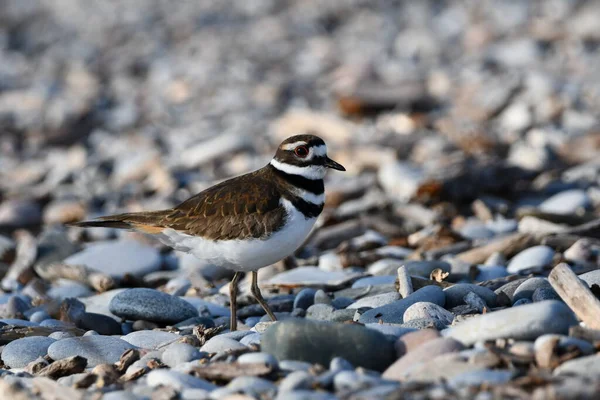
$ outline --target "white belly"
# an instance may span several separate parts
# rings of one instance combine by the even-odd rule
[[[282,199],[281,203],[286,209],[288,217],[283,228],[266,239],[230,240],[212,241],[182,233],[171,229],[166,229],[158,236],[161,241],[177,250],[190,253],[203,260],[220,266],[238,271],[252,271],[272,264],[292,254],[305,241],[317,218],[306,219],[302,213],[294,208],[289,201]]]

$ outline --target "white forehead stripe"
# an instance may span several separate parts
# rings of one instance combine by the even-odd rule
[[[327,147],[324,143],[323,145],[315,146],[310,149],[311,154],[318,157],[323,156],[325,156],[327,153]]]
[[[290,143],[283,145],[282,148],[284,150],[295,150],[295,148],[302,145],[306,146],[307,144],[306,142],[302,141],[297,141],[299,142]]]
[[[325,167],[312,165],[301,167],[289,164],[283,163],[273,158],[270,163],[273,167],[285,173],[292,175],[298,175],[308,179],[314,180],[323,179],[325,175]]]

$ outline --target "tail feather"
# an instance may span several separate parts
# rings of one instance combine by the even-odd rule
[[[161,223],[162,218],[168,214],[170,210],[161,210],[159,211],[132,213],[127,213],[100,217],[96,219],[87,221],[82,221],[68,224],[69,226],[86,227],[100,227],[120,229],[134,229],[143,231],[149,233],[156,233],[164,228]]]

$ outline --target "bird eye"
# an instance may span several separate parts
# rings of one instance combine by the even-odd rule
[[[305,158],[309,153],[309,151],[306,146],[297,146],[294,151],[297,156],[301,158]]]

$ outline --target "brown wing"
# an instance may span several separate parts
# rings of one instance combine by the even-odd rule
[[[218,240],[224,240],[240,238],[264,238],[284,223],[285,211],[280,205],[280,192],[277,186],[273,184],[259,172],[255,172],[231,179],[209,188],[185,201],[176,207],[167,215],[161,219],[160,226],[167,227],[192,235]]]
[[[96,220],[79,222],[72,225],[87,227],[110,227],[124,229],[134,229],[147,233],[159,233],[166,227],[188,234],[215,240],[228,240],[246,238],[265,238],[274,230],[278,229],[285,221],[285,211],[279,204],[281,190],[258,171],[257,171],[222,182],[207,189],[185,201],[173,209],[147,212],[129,213],[102,217]]]

